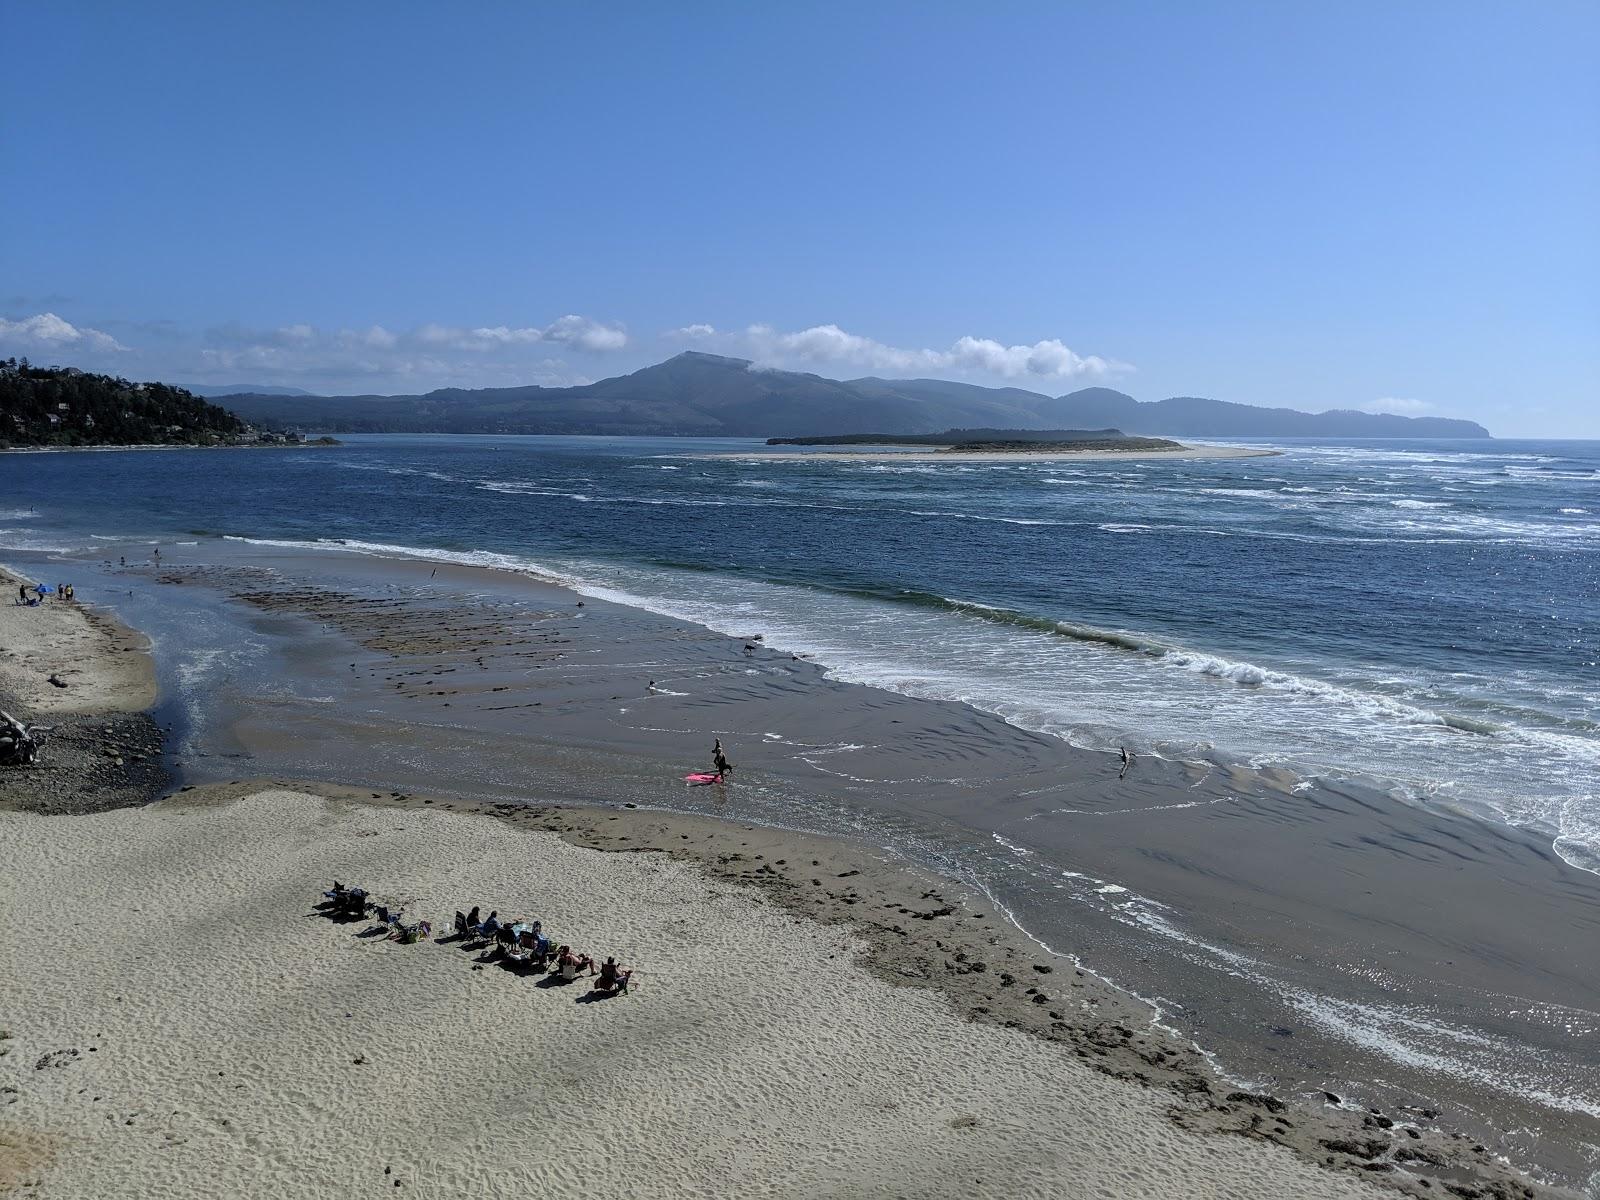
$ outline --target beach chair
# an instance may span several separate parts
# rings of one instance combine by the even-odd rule
[[[457,937],[464,940],[471,935],[472,929],[466,916],[458,910],[454,914],[454,932]]]
[[[391,937],[403,944],[413,944],[418,941],[427,939],[431,934],[431,923],[424,920],[410,926],[398,925]]]
[[[602,995],[623,994],[628,993],[629,983],[633,969],[623,970],[612,962],[602,965],[598,977],[592,986],[593,991]]]
[[[346,890],[340,899],[340,910],[348,915],[357,916],[364,915],[368,907],[367,894],[363,888],[352,888]]]
[[[517,957],[518,961],[531,961],[538,956],[540,937],[534,929],[525,929],[519,933],[516,942]]]

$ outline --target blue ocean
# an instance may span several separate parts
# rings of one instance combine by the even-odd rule
[[[173,543],[225,537],[281,543],[345,543],[351,550],[504,566],[731,633],[763,632],[769,646],[811,655],[839,678],[974,706],[1082,746],[1279,767],[1302,778],[1357,779],[1417,803],[1447,805],[1542,831],[1569,864],[1600,872],[1600,441],[1272,442],[1273,456],[1218,459],[949,462],[762,458],[757,442],[516,437],[351,436],[341,448],[248,452],[161,451],[16,454],[1,457],[0,547],[84,552],[110,537]]]

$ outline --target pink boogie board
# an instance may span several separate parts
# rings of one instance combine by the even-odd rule
[[[700,772],[693,772],[684,776],[685,782],[695,785],[706,785],[721,782],[721,776],[714,773]]]

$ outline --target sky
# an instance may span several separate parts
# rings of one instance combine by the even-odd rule
[[[274,385],[343,393],[579,382],[624,373],[691,347],[830,376],[935,376],[1052,393],[1105,384],[1147,400],[1182,394],[1314,410],[1335,407],[1476,418],[1500,436],[1600,436],[1600,3],[1592,3],[1009,3],[417,3],[131,4],[0,0],[8,52],[0,78],[0,353],[173,383]]]

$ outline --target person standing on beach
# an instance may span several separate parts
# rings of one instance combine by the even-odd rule
[[[1132,763],[1133,757],[1125,747],[1120,748],[1121,770],[1119,773],[1119,779],[1123,778],[1126,774]]]
[[[731,771],[732,765],[726,756],[721,740],[717,738],[714,745],[713,754],[713,762],[717,775],[724,777]]]

